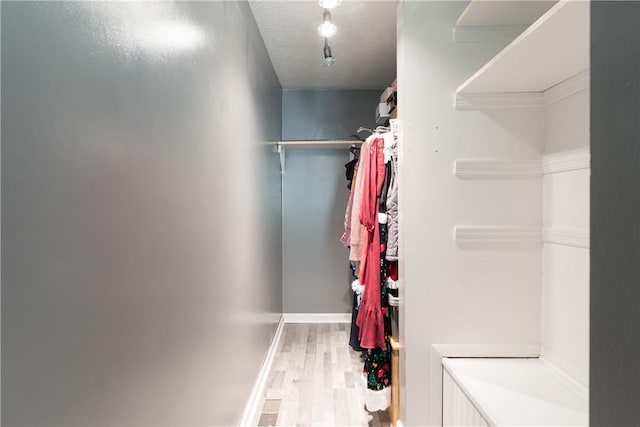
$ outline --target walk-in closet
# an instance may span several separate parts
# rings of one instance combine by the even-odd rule
[[[9,426],[456,426],[640,426],[640,336],[636,331],[640,318],[640,1],[562,0],[312,0],[0,2],[2,183],[2,369],[1,424]]]

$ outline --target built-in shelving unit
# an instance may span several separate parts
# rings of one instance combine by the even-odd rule
[[[465,214],[466,225],[454,225],[453,240],[462,251],[498,251],[507,248],[540,248],[540,283],[540,301],[531,297],[540,315],[540,358],[494,358],[483,353],[484,358],[444,358],[443,395],[442,405],[444,426],[588,425],[589,247],[589,178],[590,168],[589,131],[590,1],[562,0],[554,4],[509,44],[456,89],[455,110],[475,110],[474,114],[461,113],[459,118],[471,121],[489,118],[511,130],[514,152],[526,144],[538,150],[540,155],[528,153],[521,159],[511,151],[496,148],[486,134],[478,133],[477,140],[485,144],[473,147],[474,157],[455,159],[453,173],[469,194],[490,194],[485,198],[494,204],[509,203],[524,194],[530,194],[529,202],[534,209],[541,208],[540,227],[534,221],[500,215],[473,220],[473,214]],[[517,25],[517,9],[529,2],[472,0],[457,22],[455,43],[470,41],[457,36],[457,29],[477,25]],[[478,44],[489,41],[485,33],[474,29]],[[523,272],[522,281],[514,280],[514,286],[522,286],[527,276]],[[509,272],[506,262],[500,269]],[[501,288],[495,297],[505,294]]]
[[[511,43],[457,89],[456,95],[502,93],[541,93],[587,69],[589,65],[589,2],[574,0],[565,0],[559,2],[549,10]]]

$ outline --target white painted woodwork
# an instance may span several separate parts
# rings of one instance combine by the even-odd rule
[[[520,178],[539,177],[542,173],[542,168],[539,161],[514,161],[494,160],[472,159],[461,159],[454,162],[454,175],[461,179],[499,179]]]
[[[542,230],[543,236],[543,241],[546,243],[569,246],[588,249],[590,246],[590,236],[588,230],[578,230],[556,229],[551,229],[547,228]]]
[[[584,90],[588,88],[590,81],[590,71],[587,69],[560,83],[559,84],[548,89],[544,93],[544,102],[548,105],[559,101]]]
[[[543,192],[544,196],[543,207],[543,216],[544,228],[551,229],[589,231],[589,187],[590,169],[581,169],[570,172],[547,174],[543,180]]]
[[[553,244],[544,244],[543,249],[542,310],[541,317],[543,351],[553,355],[548,359],[583,384],[588,386],[589,354],[588,349],[589,335],[589,249]]]
[[[247,427],[255,425],[255,421],[260,409],[260,404],[263,400],[267,385],[267,380],[270,373],[284,327],[284,318],[281,317],[277,328],[261,367],[246,404],[240,421],[238,426],[243,427]]]
[[[457,92],[455,96],[455,105],[457,110],[480,110],[506,108],[528,108],[548,106],[576,94],[583,92],[589,85],[589,70],[585,70],[562,82],[542,92],[505,92],[483,93],[465,93]]]
[[[590,136],[589,131],[589,100],[590,102],[588,85],[580,91],[570,96],[565,98],[560,102],[551,103],[545,109],[545,147],[544,152],[545,156],[560,154],[562,153],[567,154],[574,152],[581,152],[588,153]]]
[[[502,51],[458,88],[457,93],[532,92],[543,92],[587,69],[589,65],[589,2],[577,0],[561,0]]]
[[[569,152],[563,152],[544,156],[543,161],[543,172],[546,174],[574,171],[590,168],[590,153],[588,149],[580,149],[580,150]]]
[[[448,344],[435,344],[431,346],[430,358],[431,362],[430,371],[432,375],[432,382],[431,387],[435,390],[442,390],[446,385],[442,382],[443,378],[446,374],[443,370],[442,359],[447,357],[462,358],[490,357],[497,358],[538,358],[541,354],[541,350],[540,345],[533,344],[513,345],[470,345]],[[440,399],[443,407],[447,404]],[[438,394],[442,398],[442,394]]]
[[[351,313],[284,313],[283,318],[285,323],[350,323],[352,315]]]
[[[483,415],[473,404],[451,377],[449,373],[445,371],[443,377],[443,427],[482,427],[490,425],[486,418]]]
[[[556,374],[562,378],[563,384],[582,400],[586,402],[589,402],[589,373],[583,369],[582,370],[572,362],[559,356],[547,348],[542,348],[540,360],[546,364]]]
[[[588,402],[572,391],[573,385],[567,385],[566,378],[540,359],[460,358],[456,359],[444,358],[442,362],[447,373],[463,393],[463,398],[457,397],[459,403],[466,398],[483,415],[490,425],[502,426],[588,426]],[[457,425],[482,425],[465,423],[469,418],[468,411],[466,416],[461,414],[462,423]],[[443,396],[443,402],[457,398],[453,396]],[[450,385],[442,391],[450,392],[456,389]]]
[[[542,176],[524,179],[460,179],[451,172],[454,162],[460,159],[498,159],[510,162],[541,162],[544,142],[544,108],[500,108],[489,111],[457,111],[451,98],[457,87],[505,46],[498,43],[455,43],[451,35],[451,25],[466,6],[460,2],[402,2],[398,57],[398,84],[403,100],[401,109],[400,198],[401,225],[400,236],[401,311],[405,316],[400,322],[400,339],[403,344],[404,393],[403,418],[407,425],[442,425],[442,365],[432,345],[466,344],[515,346],[537,344],[539,354],[540,343]],[[508,226],[535,230],[525,235],[525,246],[518,242],[496,242],[487,247],[485,243],[476,241],[456,242],[453,235],[455,226]]]
[[[589,96],[588,85],[580,84],[574,86],[581,89],[561,98],[545,107],[545,153],[543,161],[544,176],[543,181],[543,250],[542,304],[541,323],[542,352],[545,359],[560,369],[584,387],[588,387],[589,357],[589,237],[590,173],[589,134]]]
[[[492,243],[507,243],[511,242],[515,243],[524,242],[540,242],[542,237],[540,228],[515,227],[497,226],[454,226],[454,240],[458,243],[485,243],[489,245]]]
[[[544,105],[544,97],[542,93],[531,92],[517,93],[456,93],[455,102],[455,106],[457,110],[473,110],[503,108],[526,108],[539,107]]]
[[[471,0],[456,22],[456,27],[475,26],[517,26],[515,25],[527,26],[533,23],[554,5],[557,1],[527,0],[514,1],[476,0]]]
[[[510,25],[506,26],[500,25],[494,26],[477,25],[473,26],[458,26],[454,28],[454,41],[457,43],[467,43],[510,42],[522,33],[526,29],[526,25]]]

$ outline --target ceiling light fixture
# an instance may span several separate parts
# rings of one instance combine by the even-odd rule
[[[341,4],[341,0],[319,0],[319,3],[320,7],[327,9],[332,9],[340,5]]]
[[[328,9],[325,9],[323,15],[323,22],[318,28],[318,32],[322,37],[326,38],[334,36],[337,32],[337,28],[335,24],[332,23],[331,19],[331,15]]]
[[[329,46],[328,42],[328,38],[325,38],[325,42],[323,50],[324,58],[322,65],[328,67],[332,65],[336,62],[336,60],[332,55],[331,47]]]

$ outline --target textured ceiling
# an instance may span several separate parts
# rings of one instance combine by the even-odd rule
[[[343,0],[342,4],[331,11],[333,20],[339,32],[329,40],[336,63],[329,67],[322,66],[324,40],[317,34],[317,27],[322,21],[322,11],[317,0],[307,1],[253,0],[250,5],[282,87],[286,89],[384,89],[396,78],[396,1],[381,1]]]

